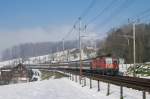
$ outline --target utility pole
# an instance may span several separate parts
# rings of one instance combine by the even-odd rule
[[[79,55],[80,61],[80,83],[81,85],[82,73],[82,58],[81,51],[82,53],[81,42],[81,17],[79,17],[79,49],[80,57]]]
[[[62,40],[63,48],[63,62],[65,60],[65,56],[64,49],[64,39]]]
[[[135,39],[135,22],[133,22],[133,52],[134,64],[134,71],[133,76],[136,76],[135,70],[136,68],[136,52]]]
[[[63,52],[64,50],[64,38],[63,40]]]
[[[132,21],[132,25],[133,35],[132,40],[133,38],[133,61],[134,67],[132,68],[134,68],[133,72],[133,76],[136,76],[136,71],[135,73],[136,65],[136,44],[135,31],[136,21]],[[129,22],[131,21],[129,20],[128,20]]]
[[[57,42],[57,48],[56,59],[58,63],[60,61],[59,56],[59,47],[58,49],[59,45],[59,42]]]
[[[78,28],[79,32],[78,37],[79,44],[77,44],[79,47],[79,57],[80,63],[79,61],[80,67],[80,78],[79,76],[80,81],[79,81],[81,85],[82,75],[83,75],[82,68],[82,50],[81,37],[81,32],[83,29],[82,30],[81,19],[82,21],[81,17],[78,18],[79,22],[79,30]],[[74,28],[76,28],[75,25]],[[86,30],[86,25],[85,28]]]
[[[134,60],[134,66],[136,62],[136,61],[135,57],[136,59],[136,54],[135,41],[135,23],[133,23],[133,50],[134,54],[133,52]]]

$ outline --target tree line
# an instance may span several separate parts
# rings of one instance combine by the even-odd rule
[[[14,46],[10,48],[8,48],[2,52],[2,55],[1,60],[9,60],[17,58],[21,58],[25,59],[31,57],[39,56],[41,55],[45,55],[57,52],[57,51],[61,51],[63,50],[63,46],[62,42],[41,42],[37,43],[27,43]],[[77,41],[73,40],[71,41],[65,41],[65,49],[69,49],[76,48],[77,46]]]
[[[128,25],[124,25],[118,28],[111,29],[108,33],[107,37],[102,41],[101,42],[101,47],[99,48],[98,55],[100,55],[108,53],[114,56],[123,58],[125,59],[127,63],[133,63],[133,29],[132,24],[126,24]],[[142,23],[140,24],[136,24],[135,27],[135,41],[136,57],[136,61],[137,63],[150,62],[150,24],[146,24]]]

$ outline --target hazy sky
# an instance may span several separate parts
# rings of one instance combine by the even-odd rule
[[[92,1],[93,0],[0,0],[0,51],[4,50],[4,49],[20,43],[31,42],[53,41],[57,41],[61,40],[64,36],[70,29],[75,21],[89,5]],[[127,23],[127,19],[133,16],[138,14],[147,9],[150,8],[150,0],[95,0],[95,2],[93,6],[88,12],[84,19],[82,20],[82,24],[86,24],[97,15],[100,13],[100,14],[92,23],[88,25],[87,30],[88,33],[93,33],[93,35],[98,35],[102,37],[107,33],[104,33],[110,29],[110,28],[117,27],[122,24]],[[76,38],[77,30],[73,30],[76,31],[71,36],[67,37],[67,39],[72,38]],[[105,10],[101,13],[103,9],[111,3],[112,2],[113,2],[112,6],[111,6]],[[150,17],[147,17],[142,19],[145,20],[149,21]]]

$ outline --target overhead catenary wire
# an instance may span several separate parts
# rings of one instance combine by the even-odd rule
[[[110,9],[117,0],[112,0],[104,9],[99,12],[101,13],[99,13],[86,24],[88,25],[93,22],[98,18],[102,16],[103,13]]]
[[[75,26],[78,22],[78,20],[76,20],[73,25],[72,27],[62,39],[63,40],[65,40],[73,31],[75,27]]]
[[[150,15],[150,13],[147,13],[146,15],[136,18],[140,20],[143,19],[148,18]]]
[[[125,10],[126,9],[134,3],[134,0],[132,1],[130,0],[124,0],[124,2],[111,13],[108,17],[99,24],[94,27],[93,29],[94,29],[100,26],[103,27],[107,25],[105,24],[111,23],[109,22],[113,20],[111,19],[113,19],[118,15],[124,11],[122,10]],[[130,1],[130,3],[128,2]]]
[[[122,9],[125,9],[133,3],[128,3],[129,0],[125,0],[125,2],[119,6],[119,8],[115,10],[116,11],[111,14],[110,15],[107,19],[103,21],[102,24],[104,23],[105,24],[109,23],[106,21],[107,20],[112,20],[112,18],[116,15],[114,14],[118,14],[121,13]],[[117,0],[112,0],[105,8],[92,19],[86,24],[86,27],[93,22],[98,18],[102,16],[102,14],[103,14],[113,6]],[[83,12],[83,13],[78,17],[82,19],[83,18],[88,15],[88,14],[90,10],[94,5],[96,2],[96,0],[92,0],[92,2],[90,4]],[[61,39],[64,40],[67,38],[68,38],[68,37],[72,32],[74,30],[75,26],[79,21],[79,19],[77,19],[70,30],[69,29],[68,33]]]
[[[139,22],[142,20],[145,22],[150,23],[150,18],[143,18],[145,19],[139,19]]]
[[[150,8],[147,9],[140,13],[135,16],[134,15],[135,18],[134,19],[138,21],[139,22],[141,22],[141,20],[147,22],[145,21],[149,21],[150,19],[148,18],[150,15]],[[133,16],[132,18],[133,20]]]
[[[134,18],[143,18],[149,16],[146,14],[150,14],[149,11],[150,13],[150,8],[147,9],[141,12],[134,16],[131,17]]]
[[[62,39],[63,40],[65,40],[73,31],[76,25],[79,21],[79,18],[83,19],[89,12],[91,8],[92,9],[96,2],[96,0],[92,0],[88,7],[87,7],[77,19],[74,23],[72,27],[71,28],[67,33]]]
[[[96,0],[92,0],[88,7],[84,10],[80,16],[81,19],[82,17],[82,19],[86,16],[87,16],[89,12],[94,6],[96,2]]]

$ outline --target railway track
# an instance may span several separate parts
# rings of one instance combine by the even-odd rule
[[[135,77],[123,76],[112,76],[104,75],[96,74],[89,72],[83,71],[83,72],[82,76],[87,77],[94,80],[98,80],[104,82],[114,84],[119,86],[131,88],[142,91],[150,92],[150,79],[139,78]],[[78,70],[70,69],[68,70],[63,70],[63,71],[71,73],[76,75],[80,75],[80,72]]]
[[[104,75],[96,74],[93,72],[89,70],[88,71],[83,69],[82,72],[82,76],[84,76],[94,80],[98,80],[104,82],[113,84],[124,87],[132,88],[137,90],[150,92],[150,79],[138,78],[134,77],[122,76],[112,76]],[[56,69],[62,71],[68,72],[76,75],[80,75],[80,73],[79,69],[74,69],[58,68],[54,68],[54,70]]]
[[[142,91],[146,91],[150,92],[150,80],[146,79],[143,80],[142,78],[129,77],[123,76],[112,76],[100,75],[94,74],[93,76],[95,80],[99,80],[114,84],[116,85],[123,86],[130,88],[136,89]]]

